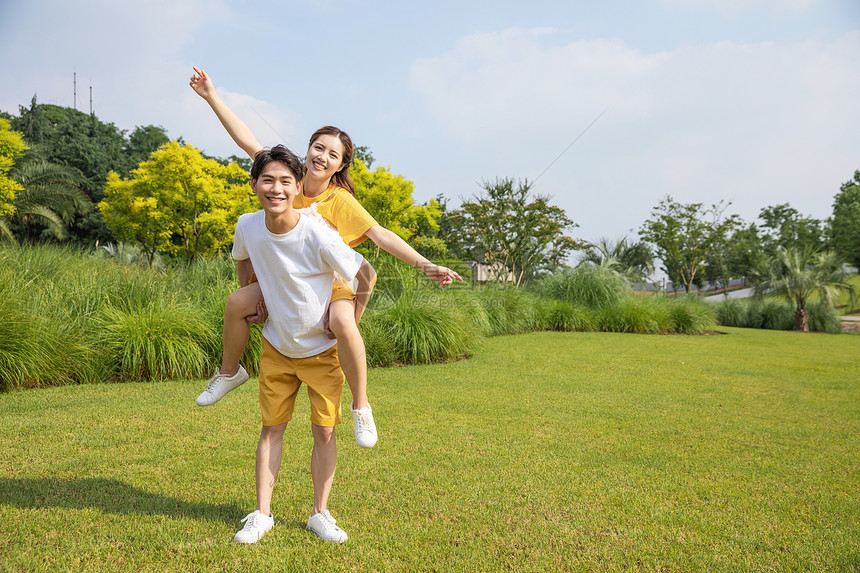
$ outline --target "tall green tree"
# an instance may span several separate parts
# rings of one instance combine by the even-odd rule
[[[724,213],[730,204],[722,202],[706,208],[702,203],[682,204],[667,196],[652,210],[650,218],[645,221],[639,232],[641,238],[653,245],[657,256],[663,263],[663,270],[671,277],[678,277],[684,286],[686,293],[690,291],[698,274],[703,270],[705,261],[725,242],[726,238],[739,224],[739,218],[735,215],[724,217]]]
[[[98,206],[108,226],[118,239],[132,241],[145,251],[151,263],[157,252],[180,256],[190,260],[199,255],[211,255],[232,243],[236,221],[240,214],[256,210],[259,206],[248,184],[248,174],[237,165],[225,166],[214,160],[204,158],[200,151],[188,145],[170,142],[151,154],[151,158],[132,171],[130,179],[122,179],[115,171],[109,174],[105,197]],[[243,184],[231,183],[238,180],[245,180]]]
[[[811,249],[821,249],[824,245],[824,227],[822,221],[811,217],[804,216],[786,202],[785,204],[770,206],[761,209],[759,217],[764,249],[770,254],[774,254],[777,250],[789,248],[802,249],[807,247]]]
[[[833,208],[833,214],[829,222],[828,234],[830,241],[830,247],[838,253],[843,259],[856,267],[860,268],[860,171],[855,171],[853,179],[843,184],[834,199]]]
[[[160,126],[147,125],[149,126],[138,126],[129,134],[124,147],[126,158],[126,164],[125,173],[129,172],[142,162],[148,159],[151,154],[163,145],[167,144],[170,140],[164,128]]]
[[[807,305],[812,295],[817,293],[822,302],[832,305],[839,293],[845,291],[853,293],[853,287],[849,282],[838,255],[832,251],[820,251],[811,246],[780,248],[774,256],[770,257],[757,282],[756,291],[757,295],[772,295],[786,298],[796,306],[795,321],[795,330],[809,333],[809,319]]]
[[[714,249],[705,260],[705,278],[709,280],[718,280],[725,284],[732,278],[752,277],[761,266],[766,258],[762,237],[754,223],[744,226],[739,221],[739,226],[732,232],[728,239],[717,243]]]
[[[39,150],[39,156],[45,161],[77,170],[82,176],[81,189],[93,203],[98,203],[104,196],[105,184],[111,170],[124,177],[161,144],[167,143],[163,128],[150,126],[136,128],[127,139],[125,131],[118,128],[112,123],[104,123],[95,116],[71,108],[38,103],[34,95],[29,106],[19,107],[19,115],[11,119],[12,127],[22,133],[27,144]],[[93,243],[99,241],[103,243],[112,241],[113,237],[105,224],[99,211],[93,210],[77,217],[69,229],[77,240]]]
[[[577,226],[560,207],[551,205],[547,196],[531,194],[531,184],[527,181],[516,182],[510,178],[500,178],[493,182],[483,181],[484,192],[461,204],[461,208],[451,214],[451,224],[460,230],[461,239],[472,246],[471,251],[478,261],[492,268],[500,281],[511,272],[515,284],[519,285],[525,280],[535,277],[543,271],[551,271],[562,265],[571,251],[583,246],[582,242],[567,236],[566,231]]]

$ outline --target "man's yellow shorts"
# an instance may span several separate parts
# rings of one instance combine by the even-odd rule
[[[311,422],[321,427],[333,427],[341,422],[341,397],[344,380],[344,376],[339,364],[336,345],[320,354],[305,358],[289,358],[277,351],[266,339],[262,338],[263,347],[260,360],[259,395],[263,426],[273,426],[282,424],[292,420],[295,401],[302,383],[306,384],[311,406]]]

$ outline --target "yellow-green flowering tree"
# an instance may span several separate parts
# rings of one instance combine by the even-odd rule
[[[17,192],[23,189],[21,185],[8,176],[16,161],[27,148],[20,133],[11,130],[9,121],[4,118],[0,117],[0,218],[14,213],[14,208],[12,204]]]
[[[249,185],[249,176],[235,163],[226,166],[205,157],[195,148],[172,141],[151,154],[150,158],[132,171],[130,179],[122,179],[114,171],[108,176],[104,200],[98,204],[107,225],[118,240],[134,241],[146,252],[151,262],[156,252],[182,256],[190,260],[199,255],[212,255],[232,243],[236,221],[241,214],[256,210],[258,205]]]

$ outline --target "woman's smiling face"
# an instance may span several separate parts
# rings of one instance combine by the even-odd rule
[[[343,159],[344,147],[339,138],[333,135],[323,134],[316,138],[311,144],[308,150],[306,161],[307,175],[314,178],[329,179],[343,167]]]

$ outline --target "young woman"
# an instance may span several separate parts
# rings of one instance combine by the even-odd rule
[[[462,278],[448,267],[434,265],[393,232],[378,225],[354,197],[354,186],[348,172],[354,149],[348,134],[333,126],[326,126],[314,133],[310,139],[301,191],[293,203],[296,208],[316,207],[317,212],[336,229],[347,244],[353,248],[368,238],[379,247],[423,272],[442,287]],[[355,295],[347,284],[336,281],[333,289],[328,328],[337,341],[340,363],[353,397],[351,408],[357,443],[363,447],[371,447],[377,442],[377,433],[367,395],[367,381],[365,349],[357,324],[365,308],[355,303]],[[247,380],[247,374],[238,362],[250,335],[249,322],[264,321],[265,307],[259,287],[253,283],[234,292],[228,299],[225,311],[222,365],[198,399],[199,405],[210,405]],[[195,68],[189,84],[210,106],[235,142],[252,158],[263,148],[247,127],[218,96],[211,80],[203,70]]]

